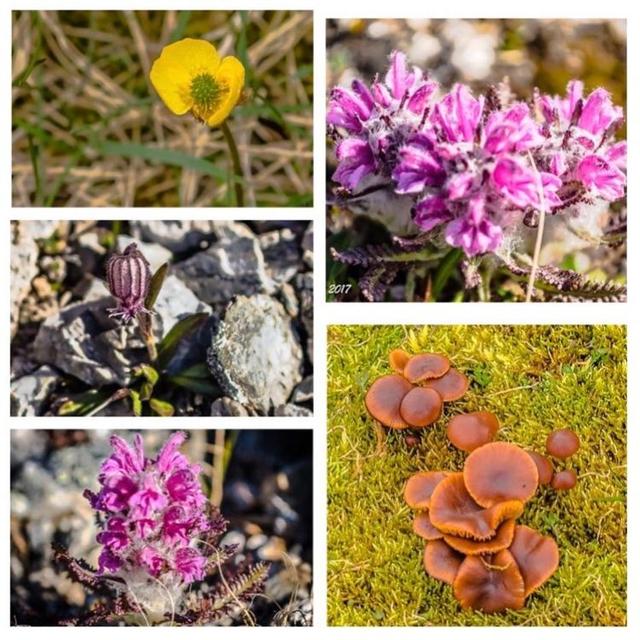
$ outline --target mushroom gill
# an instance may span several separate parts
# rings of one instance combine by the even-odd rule
[[[498,528],[494,537],[486,541],[477,541],[450,535],[444,535],[444,541],[455,550],[465,555],[479,555],[494,554],[509,547],[512,542],[516,525],[516,519],[509,519],[502,523]]]
[[[506,501],[495,504],[488,509],[478,505],[466,489],[462,473],[451,473],[436,486],[430,498],[430,516],[432,524],[444,533],[455,536],[485,541],[494,537],[499,526],[506,520],[519,517],[523,510],[523,503],[516,500]]]

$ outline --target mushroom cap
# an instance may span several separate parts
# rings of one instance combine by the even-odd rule
[[[509,500],[527,501],[534,495],[538,485],[538,473],[536,464],[526,451],[516,445],[504,442],[494,442],[482,446],[472,452],[466,460],[463,471],[465,484],[473,499],[480,505],[488,508],[495,504]]]
[[[516,562],[523,577],[525,586],[525,597],[529,595],[551,577],[558,567],[559,563],[559,553],[557,544],[553,538],[543,535],[531,528],[523,525],[518,525],[515,529],[514,537],[509,550]]]
[[[425,353],[412,356],[405,365],[403,374],[406,379],[413,383],[417,383],[424,380],[442,377],[450,368],[449,360],[441,354]]]
[[[493,413],[486,411],[480,411],[471,413],[456,415],[450,420],[447,426],[447,436],[451,443],[458,448],[469,453],[481,446],[490,442],[494,439],[499,427],[499,423],[497,418]]]
[[[537,452],[529,450],[527,452],[534,462],[538,470],[539,485],[546,485],[550,483],[554,472],[553,463],[545,456]]]
[[[566,469],[554,474],[551,483],[551,487],[555,490],[565,491],[574,488],[577,482],[576,472],[570,469]]]
[[[448,535],[444,535],[444,541],[455,550],[465,555],[479,555],[494,554],[501,550],[506,549],[511,545],[515,531],[516,519],[510,519],[503,522],[498,528],[495,536],[487,541],[479,541]]]
[[[489,563],[479,556],[468,556],[461,565],[457,573],[453,586],[455,596],[464,608],[470,608],[488,613],[492,613],[507,609],[521,609],[524,605],[525,593],[524,580],[512,555],[508,550],[502,550],[492,557]]]
[[[433,423],[440,417],[442,410],[443,402],[438,392],[432,389],[417,387],[413,387],[403,398],[400,405],[400,414],[402,419],[412,427],[425,427]]]
[[[463,556],[455,551],[441,540],[429,541],[425,547],[423,558],[423,563],[426,573],[434,578],[442,581],[448,584],[453,584],[459,569],[463,561]]]
[[[549,434],[546,443],[546,449],[549,455],[561,459],[565,459],[576,453],[580,446],[580,441],[577,435],[571,429],[560,429]]]
[[[403,398],[413,387],[406,379],[399,375],[393,374],[377,378],[370,387],[365,397],[365,405],[371,416],[387,427],[402,429],[408,426],[400,414],[400,405]]]
[[[431,496],[429,511],[432,524],[446,534],[483,541],[488,540],[494,537],[499,526],[506,520],[519,517],[523,510],[523,503],[517,500],[507,501],[496,504],[490,508],[484,509],[476,503],[466,489],[462,473],[452,473],[438,483]]]
[[[437,391],[445,402],[454,401],[462,398],[468,389],[469,385],[469,379],[463,374],[456,369],[450,368],[442,377],[434,379],[428,380],[424,383],[424,387],[433,389]]]
[[[414,533],[415,533],[427,541],[442,539],[443,535],[431,522],[428,511],[422,511],[415,515],[412,526]]]
[[[389,363],[391,367],[396,373],[403,374],[404,368],[411,357],[411,355],[402,349],[393,349],[389,354]]]
[[[436,487],[442,480],[448,476],[448,472],[436,471],[421,471],[411,476],[407,481],[404,490],[404,498],[407,505],[413,509],[428,509],[430,506],[430,499],[433,492]]]

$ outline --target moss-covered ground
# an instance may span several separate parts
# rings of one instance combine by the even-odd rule
[[[616,326],[332,326],[328,338],[328,622],[337,625],[626,625],[626,329]],[[460,609],[449,586],[428,577],[422,567],[423,542],[411,531],[412,514],[401,498],[404,481],[415,471],[425,469],[461,469],[466,456],[449,445],[444,426],[452,414],[484,409],[494,412],[502,423],[498,438],[543,452],[548,432],[566,426],[576,431],[582,442],[581,450],[567,462],[580,475],[576,489],[563,494],[544,487],[528,505],[519,521],[557,539],[561,556],[559,569],[542,588],[528,598],[525,609],[490,615]],[[390,371],[386,354],[396,346],[411,352],[435,351],[447,354],[454,365],[471,377],[471,388],[462,400],[448,404],[440,421],[423,431],[419,444],[407,444],[404,431],[379,431],[364,409],[363,397],[373,379]]]

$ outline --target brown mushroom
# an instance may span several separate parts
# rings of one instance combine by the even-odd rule
[[[466,489],[462,473],[452,473],[440,481],[431,494],[429,511],[432,524],[446,534],[483,541],[488,540],[494,537],[499,526],[506,520],[519,517],[523,510],[523,503],[516,500],[499,503],[486,510],[476,503]]]
[[[423,558],[423,563],[426,573],[434,578],[442,581],[448,584],[453,584],[459,569],[463,561],[463,556],[455,551],[441,540],[435,540],[427,543],[425,547]]]
[[[575,471],[568,469],[567,470],[563,470],[554,474],[551,483],[551,487],[555,490],[566,491],[574,488],[577,482],[577,477]]]
[[[399,375],[394,374],[383,376],[375,380],[367,392],[365,399],[365,404],[368,411],[373,417],[387,427],[402,429],[408,426],[400,414],[400,405],[403,398],[413,387],[406,379]]]
[[[396,373],[403,374],[404,368],[406,364],[411,357],[411,355],[402,349],[393,349],[389,354],[389,363],[391,367]]]
[[[559,554],[558,547],[554,539],[543,535],[531,528],[523,525],[518,525],[515,529],[513,541],[509,549],[517,564],[524,580],[525,590],[525,598],[552,576],[559,566]]]
[[[414,533],[415,533],[427,541],[442,539],[443,535],[431,522],[428,511],[423,511],[415,515],[412,526]]]
[[[415,387],[408,392],[401,401],[400,408],[400,413],[401,417],[409,426],[423,428],[435,422],[440,417],[443,404],[442,399],[436,390],[419,387]]]
[[[560,429],[549,434],[546,443],[546,449],[548,454],[556,458],[565,459],[571,456],[577,452],[580,446],[580,441],[577,435],[571,429]]]
[[[436,487],[443,479],[447,477],[448,473],[440,471],[422,471],[413,475],[408,479],[404,489],[404,498],[409,507],[413,509],[428,509],[430,505],[430,499],[433,492]]]
[[[463,608],[470,608],[488,613],[493,613],[507,609],[521,609],[524,605],[525,591],[523,578],[513,557],[509,551],[502,550],[488,561],[479,556],[468,556],[461,564],[453,584],[454,594]]]
[[[407,362],[404,369],[404,377],[412,383],[417,383],[428,379],[439,378],[443,376],[450,368],[449,360],[444,356],[439,354],[423,353],[411,357]]]
[[[462,398],[468,389],[469,385],[469,381],[466,376],[454,368],[450,368],[442,377],[425,381],[424,387],[433,389],[437,391],[445,402],[454,401]]]
[[[466,414],[462,414],[454,416],[447,425],[447,436],[451,443],[459,449],[467,452],[471,452],[481,446],[490,442],[494,439],[499,427],[498,419],[493,413],[486,411],[479,411]]]
[[[516,523],[516,519],[509,519],[502,523],[498,528],[495,536],[487,541],[479,541],[448,535],[444,535],[444,541],[457,551],[465,555],[479,555],[494,554],[510,546],[513,539]]]
[[[536,465],[538,472],[538,481],[539,485],[546,485],[550,483],[553,475],[554,470],[552,462],[546,457],[532,450],[528,450],[527,452]]]
[[[479,505],[488,508],[496,504],[510,500],[527,501],[534,495],[538,485],[538,473],[536,464],[526,452],[516,445],[503,442],[494,442],[480,447],[472,452],[466,460],[463,471],[465,485],[470,494]]]

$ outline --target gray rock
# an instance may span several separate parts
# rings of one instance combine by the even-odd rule
[[[307,376],[294,390],[291,399],[292,402],[298,404],[308,402],[313,399],[314,392],[313,385],[313,376]]]
[[[52,390],[54,389],[60,380],[59,374],[49,366],[46,365],[41,367],[31,374],[22,377],[15,380],[11,383],[11,416],[36,416],[41,415],[43,407]]]
[[[48,444],[47,433],[41,430],[27,429],[12,429],[10,436],[10,444],[11,464],[12,468],[24,464],[29,458],[39,458],[44,455]]]
[[[314,414],[310,410],[304,407],[294,404],[285,404],[275,408],[274,415],[284,417],[310,417]]]
[[[216,239],[227,239],[241,237],[246,237],[252,235],[250,229],[244,224],[231,221],[194,220],[154,221],[133,221],[130,226],[135,236],[145,241],[159,244],[171,251],[180,253],[194,249],[209,241]]]
[[[215,400],[211,405],[211,409],[210,416],[227,417],[245,417],[249,415],[248,410],[243,405],[228,397],[223,397]]]
[[[162,265],[171,261],[172,256],[172,252],[160,244],[154,243],[148,243],[142,242],[128,235],[119,235],[117,241],[117,250],[121,253],[125,250],[127,246],[134,242],[136,243],[139,249],[150,264],[152,274]]]
[[[298,295],[300,306],[300,315],[307,336],[306,355],[313,364],[313,273],[299,273],[294,280],[294,286]]]
[[[173,273],[180,279],[202,300],[210,304],[226,304],[237,295],[253,295],[259,293],[273,293],[274,283],[266,272],[264,258],[258,240],[253,236],[224,239],[211,246],[207,251],[201,252],[178,264],[173,269]]]
[[[280,287],[277,295],[278,299],[282,302],[288,314],[293,318],[297,317],[300,309],[296,291],[292,285],[288,283],[283,283]]]
[[[295,386],[301,381],[303,353],[292,326],[291,320],[280,303],[265,295],[257,295],[251,298],[240,296],[229,306],[209,349],[209,365],[214,375],[229,396],[240,403],[251,406],[263,413],[286,402]]]
[[[21,305],[24,299],[30,291],[31,281],[38,273],[37,261],[39,251],[36,243],[37,239],[49,237],[55,231],[57,223],[49,221],[12,221],[11,228],[12,233],[10,269],[11,305],[10,311],[11,333],[12,337],[15,335],[19,321],[19,314]]]
[[[282,283],[287,282],[293,278],[300,269],[301,255],[300,247],[297,239],[294,233],[290,229],[286,228],[280,230],[276,230],[263,234],[259,236],[259,241],[267,267],[267,272],[272,279],[278,283]]]
[[[313,250],[314,252],[313,243],[313,223],[311,222],[305,231],[302,242],[303,256],[303,260],[306,266],[312,271],[314,267],[313,260]]]
[[[126,386],[130,383],[132,367],[147,359],[146,351],[134,323],[125,328],[119,327],[108,315],[108,309],[114,306],[112,297],[103,297],[90,302],[71,305],[42,322],[34,343],[34,356],[39,362],[52,365],[94,387],[116,384]],[[155,305],[154,330],[158,336],[165,335],[182,317],[199,312],[210,312],[210,308],[195,297],[193,293],[175,277],[170,276],[166,279]]]

